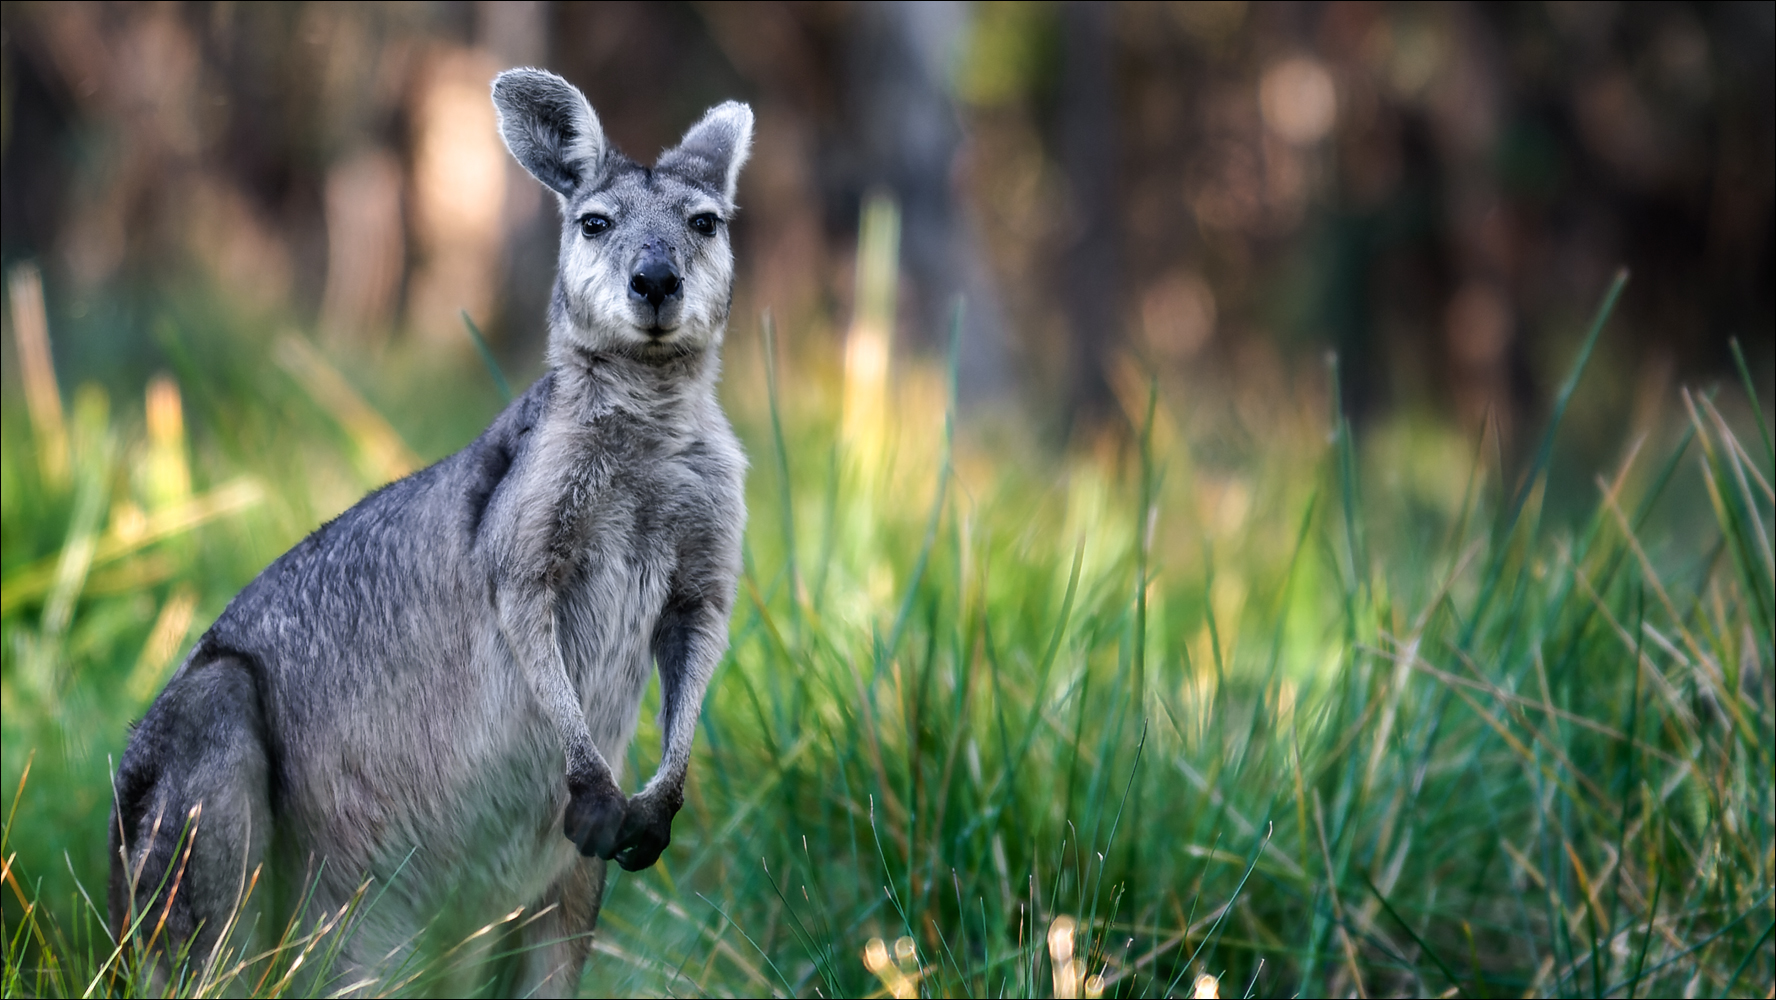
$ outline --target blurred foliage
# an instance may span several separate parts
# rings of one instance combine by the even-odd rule
[[[1194,388],[1314,368],[1325,348],[1340,353],[1344,396],[1360,430],[1396,411],[1426,413],[1471,433],[1496,419],[1513,462],[1544,415],[1580,319],[1570,311],[1624,263],[1638,275],[1620,314],[1626,351],[1600,376],[1627,387],[1731,374],[1726,339],[1739,335],[1765,391],[1775,362],[1765,336],[1776,314],[1776,20],[1767,4],[1118,3],[1076,24],[1067,2],[948,5],[541,3],[56,5],[6,2],[0,39],[1,258],[39,260],[57,302],[66,371],[119,391],[163,364],[151,326],[169,287],[219,287],[244,306],[318,326],[323,342],[375,353],[394,343],[459,354],[458,309],[467,308],[509,366],[537,357],[556,233],[548,198],[503,159],[483,94],[502,65],[547,64],[585,88],[617,145],[645,160],[707,105],[737,95],[756,105],[762,132],[741,188],[739,314],[774,311],[796,351],[831,350],[853,300],[851,251],[865,195],[886,188],[907,208],[895,356],[941,356],[952,295],[975,301],[962,364],[963,399],[1031,407],[1059,441],[1075,408],[1129,429],[1104,389],[1131,355]],[[1615,440],[1574,429],[1597,457]],[[1628,391],[1605,424],[1626,417]]]

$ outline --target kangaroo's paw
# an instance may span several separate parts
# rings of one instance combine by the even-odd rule
[[[577,781],[569,779],[570,798],[565,811],[564,835],[576,845],[583,856],[610,859],[619,848],[619,842],[628,810],[626,796],[607,778],[601,782],[595,780]]]
[[[652,866],[670,842],[670,826],[673,818],[682,805],[682,794],[651,793],[643,792],[630,800],[615,847],[614,860],[626,871],[637,871]]]

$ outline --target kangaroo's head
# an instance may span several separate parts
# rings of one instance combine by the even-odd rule
[[[754,117],[748,105],[731,101],[710,109],[652,168],[642,167],[610,146],[584,94],[559,76],[536,69],[514,69],[495,77],[492,90],[506,146],[525,169],[557,195],[563,219],[558,271],[550,309],[551,341],[651,361],[667,361],[718,346],[728,316],[733,278],[733,260],[729,229],[738,175],[750,148]]]

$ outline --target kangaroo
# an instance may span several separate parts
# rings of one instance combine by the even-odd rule
[[[432,933],[447,945],[523,906],[521,990],[571,991],[588,955],[609,859],[632,871],[652,866],[671,840],[704,691],[726,647],[744,524],[744,455],[714,395],[734,276],[729,226],[754,124],[749,106],[732,101],[711,109],[650,169],[612,149],[583,93],[551,72],[517,68],[492,83],[502,137],[519,164],[557,196],[563,226],[549,311],[548,371],[464,450],[371,494],[275,561],[226,606],[134,729],[115,778],[108,905],[114,930],[159,928],[162,976],[179,957],[212,962],[258,918],[261,945],[298,912],[309,928],[371,886],[341,953],[345,973],[373,974]],[[634,797],[621,791],[622,765],[653,665],[659,670],[663,745],[659,770]]]

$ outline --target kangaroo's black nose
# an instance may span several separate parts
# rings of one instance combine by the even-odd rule
[[[657,311],[666,299],[677,297],[681,294],[682,286],[679,276],[670,262],[663,257],[652,257],[644,261],[630,280],[631,293],[644,299]]]

